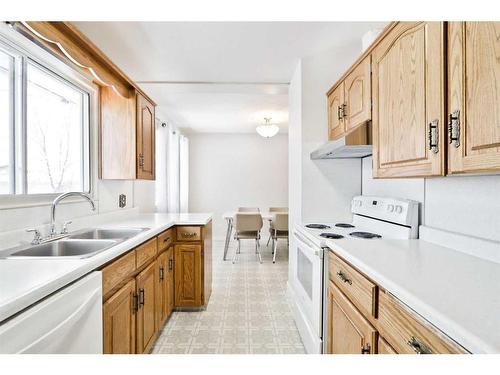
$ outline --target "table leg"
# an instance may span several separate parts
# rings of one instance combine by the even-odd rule
[[[226,259],[226,258],[229,246],[232,229],[232,218],[228,218],[230,219],[227,219],[227,229],[225,243],[223,258],[224,262]]]

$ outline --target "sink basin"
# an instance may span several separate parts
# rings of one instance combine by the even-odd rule
[[[50,242],[30,247],[10,254],[10,257],[37,257],[41,258],[50,257],[71,257],[84,258],[89,257],[107,249],[115,245],[118,242],[114,240],[60,240],[58,241]]]
[[[121,229],[94,229],[88,230],[78,233],[72,234],[66,238],[73,239],[87,239],[94,240],[117,239],[122,240],[130,238],[138,234],[147,228],[125,228]]]

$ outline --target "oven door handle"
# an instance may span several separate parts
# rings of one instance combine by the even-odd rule
[[[314,255],[320,258],[323,258],[323,249],[319,246],[315,245],[308,240],[303,236],[296,231],[294,231],[294,235],[296,239],[304,245],[309,248],[313,251]]]

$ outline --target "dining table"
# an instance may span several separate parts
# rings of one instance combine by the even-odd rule
[[[222,217],[226,220],[227,224],[227,228],[225,242],[223,257],[223,261],[227,260],[226,258],[230,242],[233,226],[234,218],[237,212],[238,211],[233,211],[229,212],[225,212]],[[263,220],[271,221],[273,217],[273,213],[271,212],[260,212],[261,215]]]

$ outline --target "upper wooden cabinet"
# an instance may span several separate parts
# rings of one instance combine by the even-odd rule
[[[433,176],[444,175],[445,136],[444,115],[445,96],[444,76],[444,22],[402,22],[396,24],[372,51],[373,90],[373,177]]]
[[[136,179],[136,112],[135,93],[128,98],[122,97],[109,87],[102,87],[100,90],[101,112],[100,125],[100,154],[101,158],[100,169],[100,174],[102,179]]]
[[[448,173],[481,172],[500,172],[500,22],[449,22],[448,27],[448,100],[449,123],[448,138]]]
[[[370,62],[371,56],[367,56],[362,60],[342,79],[327,93],[328,109],[329,139],[334,140],[343,136],[365,123],[371,120],[371,66]]]
[[[329,136],[329,140],[334,140],[342,136],[345,132],[345,124],[342,113],[342,108],[344,101],[344,85],[342,81],[332,92],[328,94],[327,100],[328,102],[328,114]]]
[[[137,178],[142,179],[155,180],[155,108],[153,103],[152,103],[140,94],[137,94],[137,121],[136,125],[137,155]]]
[[[342,113],[345,123],[345,131],[349,132],[364,123],[371,120],[372,111],[371,110],[371,56],[367,56],[346,76],[344,83],[344,94],[345,98]]]

